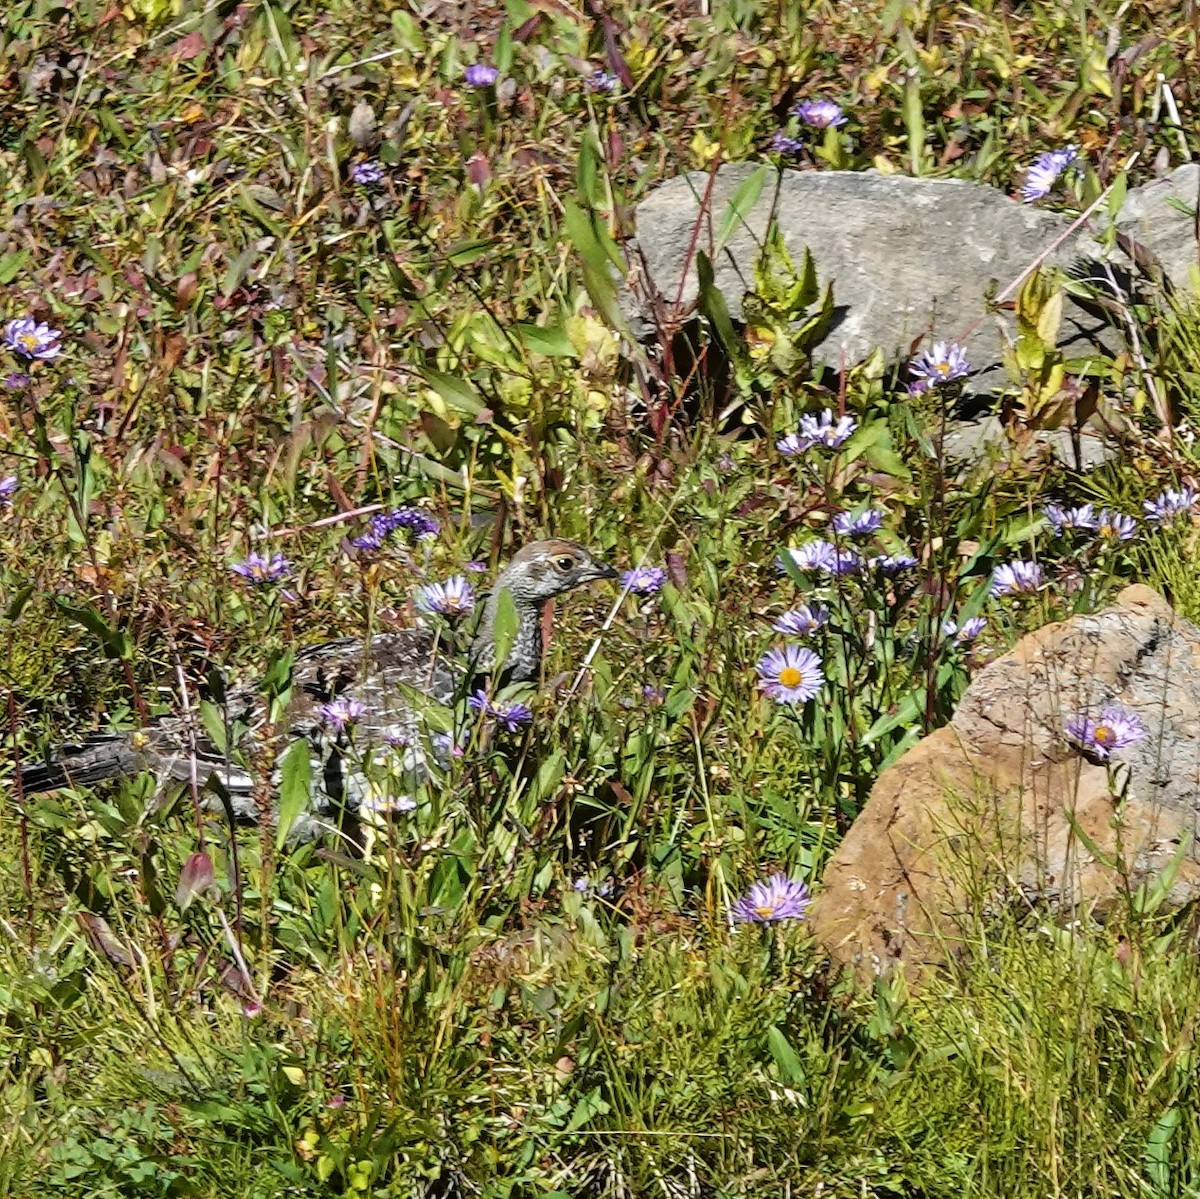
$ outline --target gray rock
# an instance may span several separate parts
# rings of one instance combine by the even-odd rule
[[[668,180],[636,208],[636,255],[643,260],[647,284],[682,315],[696,300],[698,285],[692,243],[712,257],[715,282],[737,320],[744,294],[753,288],[754,266],[771,219],[776,219],[789,252],[799,264],[806,246],[812,253],[821,285],[832,282],[837,313],[832,330],[814,354],[819,364],[833,368],[857,362],[877,347],[894,360],[907,357],[917,344],[934,339],[964,343],[976,372],[969,390],[990,391],[1002,385],[1001,352],[1004,337],[1014,336],[1008,316],[987,312],[986,295],[1010,284],[1071,225],[1071,217],[1019,203],[991,187],[966,181],[885,176],[872,172],[771,172],[757,202],[735,224],[724,245],[714,245],[738,187],[758,168],[753,162],[722,166],[713,182],[704,219],[699,214],[710,177],[702,171]],[[1187,218],[1167,206],[1167,198],[1195,190],[1194,167],[1183,167],[1167,179],[1130,192],[1122,224],[1153,250],[1175,280],[1187,253],[1195,257],[1195,236],[1183,227]],[[1059,341],[1070,358],[1082,358],[1111,350],[1121,342],[1104,317],[1067,298]],[[1083,234],[1073,234],[1046,262],[1082,274],[1099,249]],[[624,304],[636,332],[648,332],[647,313],[637,311],[628,292]]]
[[[949,422],[943,442],[943,448],[948,459],[973,464],[987,460],[993,451],[1006,458],[1018,447],[1026,459],[1041,458],[1048,454],[1072,469],[1083,471],[1092,470],[1115,458],[1119,452],[1119,446],[1115,439],[1087,425],[1079,432],[1078,449],[1070,431],[1066,428],[1030,430],[1023,446],[1014,447],[999,416],[990,416],[978,420]]]
[[[1200,164],[1190,163],[1178,168],[1167,177],[1130,190],[1117,218],[1118,230],[1129,235],[1150,251],[1173,286],[1188,296],[1200,292],[1200,275],[1195,213],[1200,202]],[[1196,271],[1194,283],[1189,275]],[[1180,204],[1191,212],[1181,211]]]

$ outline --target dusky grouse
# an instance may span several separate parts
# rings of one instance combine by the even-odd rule
[[[413,695],[424,695],[440,704],[451,705],[473,681],[494,679],[500,686],[537,680],[542,660],[542,613],[548,601],[585,583],[616,578],[618,573],[572,541],[553,539],[533,542],[517,552],[488,595],[465,669],[439,652],[436,630],[421,626],[373,636],[369,641],[346,637],[298,650],[291,675],[291,700],[284,719],[289,739],[306,738],[311,746],[314,810],[320,814],[337,801],[353,809],[365,800],[370,787],[360,771],[350,768],[340,714],[353,715],[353,758],[360,761],[386,747],[407,747],[407,769],[424,770],[424,760],[419,747],[420,721]],[[224,754],[197,718],[167,717],[142,730],[93,736],[81,744],[60,746],[48,761],[25,764],[20,775],[25,794],[81,785],[151,771],[164,783],[196,780],[202,788],[215,776],[228,793],[234,813],[243,819],[255,817],[254,776],[246,764],[256,761],[257,736],[267,717],[261,689],[245,685],[229,691],[220,714],[237,752]],[[496,670],[494,628],[501,594],[510,594],[519,623],[504,665]]]

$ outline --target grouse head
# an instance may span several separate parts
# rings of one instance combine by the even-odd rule
[[[501,595],[506,591],[510,594],[518,617],[518,629],[501,675],[501,684],[535,680],[541,665],[542,648],[541,615],[546,603],[556,596],[593,581],[618,577],[615,570],[594,558],[578,543],[560,539],[535,541],[523,547],[497,579],[487,601],[471,655],[475,671],[481,675],[494,670],[494,626]]]

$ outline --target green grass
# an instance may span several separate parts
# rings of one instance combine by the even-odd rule
[[[1131,912],[1104,925],[1045,910],[980,917],[965,958],[913,989],[834,978],[802,924],[731,930],[725,912],[750,881],[779,868],[814,882],[884,766],[950,714],[973,668],[1040,622],[1096,607],[1135,578],[1164,589],[1185,616],[1200,613],[1194,535],[1180,526],[1114,551],[1073,553],[1048,539],[1037,512],[1047,498],[1139,509],[1159,488],[1196,475],[1195,449],[1162,441],[1147,374],[1179,420],[1195,425],[1200,336],[1194,316],[1137,309],[1148,364],[1106,363],[1095,378],[1132,432],[1122,457],[1086,479],[1000,461],[972,476],[947,473],[938,450],[939,399],[911,400],[879,361],[830,379],[808,368],[823,289],[777,251],[762,274],[751,336],[732,329],[710,302],[682,343],[639,349],[619,340],[614,285],[638,198],[681,169],[762,157],[796,99],[828,94],[852,117],[815,155],[821,164],[977,179],[1011,192],[1036,153],[1075,140],[1089,166],[1073,200],[1091,200],[1135,149],[1140,183],[1163,146],[1179,161],[1181,131],[1159,119],[1164,82],[1188,120],[1195,117],[1196,31],[1171,4],[813,4],[609,5],[610,29],[566,6],[472,6],[471,21],[402,4],[104,5],[15,4],[0,31],[0,321],[33,312],[65,333],[62,359],[37,366],[0,404],[0,475],[20,479],[12,506],[0,508],[0,656],[7,760],[112,725],[126,728],[274,668],[280,687],[289,646],[411,622],[413,587],[548,533],[578,538],[616,564],[666,563],[672,579],[660,596],[622,603],[579,691],[543,686],[529,735],[471,745],[410,818],[377,832],[364,858],[316,845],[281,852],[265,831],[198,820],[186,795],[157,803],[150,781],[20,800],[7,776],[0,799],[0,1195],[936,1196],[1162,1197],[1200,1194],[1193,1045],[1198,978],[1189,916]],[[888,512],[880,553],[909,548],[922,562],[914,581],[828,588],[822,701],[790,714],[758,696],[753,670],[778,615],[811,587],[775,569],[778,552],[821,533],[832,509],[871,502]],[[444,522],[437,541],[370,559],[347,551],[365,506],[418,503]],[[786,462],[772,448],[802,414],[843,401],[862,428],[841,456]],[[994,563],[1031,554],[1085,582],[1009,608],[986,600]],[[595,591],[560,604],[546,680],[575,672],[612,597]],[[288,592],[237,586],[228,568],[256,548],[296,562]],[[992,622],[972,652],[943,643],[941,619],[981,612]],[[509,83],[493,94],[462,87],[463,65],[494,60]],[[177,894],[184,865],[201,850],[214,862],[214,889]],[[346,122],[361,102],[376,114],[379,146],[356,148]],[[581,83],[594,68],[627,69],[633,85],[610,98]],[[350,165],[378,157],[389,173],[376,190],[348,182]],[[1013,379],[1029,420],[1046,419],[1038,379]]]

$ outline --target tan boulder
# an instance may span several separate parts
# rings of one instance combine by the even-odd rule
[[[1051,905],[1061,911],[1083,906],[1097,915],[1157,878],[1172,879],[1166,902],[1177,907],[1200,894],[1200,861],[1194,837],[1200,813],[1200,633],[1148,587],[1130,586],[1105,610],[1043,627],[976,674],[950,723],[927,737],[881,774],[864,809],[829,863],[809,915],[818,938],[837,961],[854,967],[861,977],[943,961],[969,939],[973,914],[1005,900]],[[1076,713],[1094,713],[1110,702],[1136,712],[1148,731],[1146,739],[1115,754],[1109,766],[1087,760],[1064,736],[1064,719]]]

